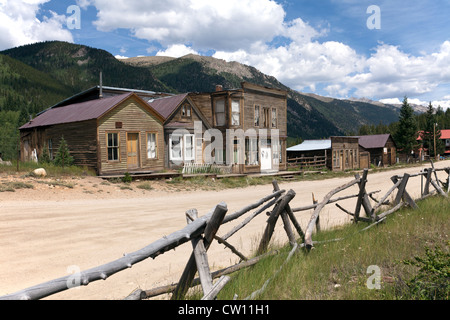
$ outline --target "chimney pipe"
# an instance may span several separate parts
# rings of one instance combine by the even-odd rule
[[[102,75],[102,71],[100,71],[100,84],[99,88],[100,86],[99,90],[100,90],[99,94],[99,98],[102,99],[103,97],[103,84]]]

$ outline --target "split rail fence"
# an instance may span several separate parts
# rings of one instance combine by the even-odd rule
[[[85,286],[97,280],[105,280],[112,275],[129,268],[146,259],[156,257],[187,242],[191,242],[193,250],[178,283],[148,290],[136,290],[124,300],[140,300],[170,293],[172,299],[184,299],[190,287],[201,285],[203,292],[203,300],[215,299],[220,291],[230,280],[229,274],[257,263],[264,257],[279,253],[275,251],[268,252],[268,246],[274,232],[277,221],[281,218],[289,243],[292,248],[287,260],[289,260],[298,248],[304,248],[308,251],[320,242],[313,241],[313,231],[320,231],[320,214],[325,206],[334,203],[342,210],[353,217],[353,222],[364,222],[369,224],[362,231],[366,230],[383,221],[391,214],[406,206],[417,208],[417,204],[405,188],[412,177],[422,177],[420,200],[436,193],[448,198],[448,187],[450,180],[450,168],[437,169],[433,167],[417,173],[391,177],[393,187],[378,201],[373,195],[381,191],[367,192],[368,170],[364,170],[361,177],[358,173],[353,180],[331,191],[319,202],[314,199],[313,204],[308,206],[292,208],[290,204],[296,195],[295,190],[281,190],[274,179],[273,183],[274,191],[260,200],[228,215],[227,203],[220,203],[204,216],[199,217],[196,208],[186,211],[187,226],[182,229],[162,238],[142,249],[126,255],[118,260],[84,271],[75,276],[67,276],[38,285],[0,298],[0,300],[35,300],[44,298],[76,286]],[[227,240],[242,229],[256,217],[265,212],[269,217],[257,250],[257,256],[249,260]],[[210,271],[207,252],[214,240],[227,247],[241,259],[240,263],[215,272]],[[310,221],[304,231],[300,225],[294,213],[307,210],[313,210]],[[250,213],[245,219],[236,225],[227,233],[219,237],[217,233],[220,227],[243,216]],[[336,202],[352,198],[357,199],[354,211],[350,212]],[[357,194],[333,198],[338,193],[356,185],[359,190]],[[246,298],[253,299],[263,291],[271,279],[268,279],[262,288]],[[448,178],[443,182],[436,176],[438,171],[446,171]],[[385,211],[379,209],[384,206],[390,208]],[[214,284],[213,279],[220,278]],[[366,216],[360,215],[363,210]],[[73,279],[78,279],[76,284]]]

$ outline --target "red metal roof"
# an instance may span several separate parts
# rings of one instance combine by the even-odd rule
[[[148,102],[153,109],[154,109],[166,119],[171,115],[180,104],[188,95],[189,94],[181,94],[176,96],[166,97],[162,98],[151,101]]]
[[[60,107],[50,109],[40,115],[20,128],[21,129],[27,129],[37,127],[68,123],[97,119],[126,99],[134,93],[127,93],[122,95],[114,96],[109,98],[99,99],[81,103]]]
[[[450,129],[442,129],[441,131],[440,129],[441,135],[440,139],[442,140],[443,139],[450,139]],[[423,131],[419,131],[419,134],[417,139],[418,141],[422,140],[421,133],[422,135]]]

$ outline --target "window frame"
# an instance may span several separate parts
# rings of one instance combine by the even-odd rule
[[[147,159],[150,160],[157,160],[159,155],[158,150],[158,133],[156,132],[146,132],[146,136],[147,142],[146,147],[147,145]],[[149,143],[151,142],[149,138],[149,137],[154,136],[154,140],[155,146],[154,145],[155,151],[154,149],[155,156],[153,157],[149,156],[149,152],[151,152]]]
[[[214,105],[214,113],[215,123],[217,127],[222,127],[226,126],[227,123],[226,118],[226,101],[223,97],[223,99],[216,99]],[[223,111],[219,112],[218,111],[218,103],[223,103]],[[219,114],[223,114],[223,117],[219,118],[222,120],[223,118],[223,123],[218,121],[218,116]]]
[[[106,132],[106,146],[107,154],[106,152],[107,161],[110,162],[116,163],[121,161],[120,148],[120,132],[116,132],[112,131],[110,132]],[[116,139],[117,145],[110,146],[110,141],[109,136],[112,135],[116,135]],[[110,150],[116,150],[117,155],[117,159],[113,157],[112,156],[113,159],[110,158]]]
[[[259,105],[254,105],[254,126],[256,127],[260,127],[261,119],[261,106]]]

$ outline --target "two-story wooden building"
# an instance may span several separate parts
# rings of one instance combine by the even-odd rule
[[[214,129],[218,130],[222,135],[222,147],[215,148],[212,155],[217,163],[223,163],[233,166],[233,173],[253,173],[277,171],[286,169],[287,110],[287,91],[242,82],[241,88],[224,90],[222,86],[218,85],[215,92],[206,94],[192,94],[191,96]]]

